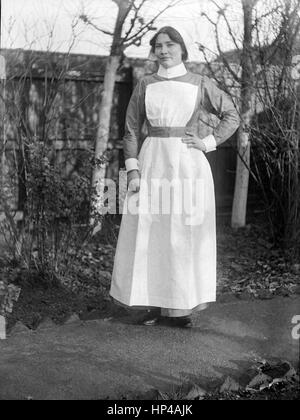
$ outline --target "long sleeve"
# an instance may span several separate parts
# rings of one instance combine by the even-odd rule
[[[240,122],[240,118],[230,97],[223,91],[218,88],[209,78],[205,77],[203,81],[202,104],[205,110],[215,115],[221,120],[207,140],[208,145],[211,149],[209,150],[214,150],[213,144],[215,141],[215,146],[218,146],[232,136],[239,126]]]
[[[123,146],[125,162],[126,167],[127,171],[134,169],[138,169],[138,159],[137,161],[142,126],[145,119],[145,85],[142,79],[137,84],[134,90],[128,105],[126,116],[125,133],[123,139]]]

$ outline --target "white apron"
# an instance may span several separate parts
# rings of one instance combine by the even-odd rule
[[[138,193],[128,192],[125,201],[115,257],[110,295],[115,299],[128,306],[147,306],[174,309],[190,310],[201,304],[216,301],[216,238],[214,185],[210,166],[203,152],[194,148],[188,148],[179,137],[147,137],[142,145],[138,158],[141,177],[141,187]],[[157,127],[184,127],[193,114],[197,97],[197,86],[172,80],[167,80],[147,86],[145,102],[147,118],[151,125]],[[149,206],[153,179],[168,183],[172,181],[181,185],[181,194],[174,188],[170,206],[163,210],[162,200],[154,205],[155,211]],[[174,203],[179,196],[182,204],[183,212]],[[149,203],[142,209],[140,203]]]

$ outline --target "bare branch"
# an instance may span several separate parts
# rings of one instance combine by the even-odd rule
[[[208,13],[203,12],[202,11],[201,16],[203,16],[214,26],[215,26],[215,22],[206,14]]]
[[[232,39],[237,50],[241,49],[240,48],[237,43],[235,35],[233,33],[232,28],[228,20],[226,13],[227,5],[226,5],[222,8],[213,0],[210,1],[218,8],[219,12],[219,13],[223,18],[224,19],[229,33]]]
[[[133,0],[132,4],[132,8],[134,9],[135,14],[133,18],[131,19],[131,23],[130,27],[126,33],[124,38],[125,40],[128,39],[134,28],[136,21],[137,21],[139,12],[143,6],[146,2],[148,0],[143,0],[140,4],[139,6],[135,6],[135,4],[134,0]]]
[[[177,5],[183,1],[181,0],[174,1],[174,0],[164,8],[153,17],[147,24],[143,25],[142,26],[136,33],[132,35],[128,38],[124,38],[124,45],[127,47],[131,45],[133,45],[140,39],[142,38],[141,33],[144,33],[144,31],[148,31],[154,29],[153,26],[154,23],[158,18],[160,16],[166,11],[171,8],[176,6]]]
[[[83,21],[86,24],[92,27],[98,31],[106,35],[113,36],[114,34],[112,32],[105,30],[104,29],[99,27],[93,23],[87,15],[83,14],[82,13],[79,17],[79,19]]]
[[[272,15],[278,11],[278,9],[279,11],[281,7],[280,5],[278,6],[274,9],[271,10],[260,16],[255,19],[254,25],[258,23],[258,21],[260,21]]]
[[[231,67],[223,52],[221,47],[220,42],[218,27],[218,23],[220,19],[221,15],[218,16],[217,22],[213,22],[208,16],[206,13],[202,13],[202,16],[205,16],[214,27],[215,34],[217,47],[219,54],[225,66],[236,82],[237,81],[239,84],[241,81],[240,77],[236,73]]]

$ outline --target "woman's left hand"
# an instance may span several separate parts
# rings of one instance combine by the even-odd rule
[[[204,152],[206,151],[206,147],[204,142],[198,137],[193,133],[187,131],[186,133],[188,137],[186,137],[182,138],[182,142],[183,142],[188,145],[186,146],[189,148],[194,147],[192,148],[196,148]]]

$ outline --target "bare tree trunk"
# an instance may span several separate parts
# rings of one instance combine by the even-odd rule
[[[244,124],[247,124],[247,118],[250,120],[245,113],[241,114],[243,123],[242,124],[238,131],[238,140],[237,138],[238,145],[238,151],[236,171],[234,195],[232,213],[231,226],[234,228],[244,227],[246,224],[247,202],[248,195],[249,177],[249,172],[248,168],[250,165],[250,150],[249,133],[245,132]]]
[[[114,89],[116,78],[116,73],[120,63],[121,57],[119,56],[110,56],[107,62],[104,79],[104,87],[99,114],[99,126],[97,131],[97,135],[95,149],[95,159],[99,161],[107,149],[107,146],[109,138],[110,123]],[[92,184],[97,196],[93,198],[94,206],[94,210],[100,213],[103,205],[103,198],[106,167],[106,162],[96,164],[93,174]],[[97,231],[102,228],[99,224]]]
[[[0,141],[1,143],[0,148],[1,156],[0,179],[0,189],[4,188],[6,173],[7,175],[6,156],[5,151],[6,147],[5,136],[5,89],[6,77],[5,60],[3,56],[0,56]]]
[[[252,20],[253,10],[256,0],[242,0],[244,19],[244,34],[242,60],[241,104],[241,125],[238,131],[238,137],[237,144],[238,150],[236,174],[231,224],[234,228],[244,227],[246,224],[246,215],[249,180],[250,154],[249,129],[253,112],[252,107],[253,85],[253,72],[251,56],[252,40]]]
[[[124,23],[130,9],[130,0],[114,0],[118,7],[118,14],[116,22],[110,56],[107,62],[104,78],[104,88],[99,113],[99,127],[97,133],[95,149],[95,155],[96,161],[102,158],[103,154],[107,149],[109,134],[111,116],[111,112],[113,101],[113,96],[117,71],[121,61],[124,47],[122,44],[122,32]],[[93,190],[96,191],[96,196],[92,197],[93,208],[93,212],[101,213],[101,209],[103,208],[104,194],[104,188],[106,168],[107,164],[104,162],[95,166],[92,181]],[[94,229],[94,234],[101,230],[102,227],[100,221]],[[94,225],[94,215],[92,214],[90,222]]]
[[[99,114],[99,128],[97,132],[95,151],[96,165],[94,170],[92,183],[94,195],[92,197],[92,212],[90,218],[91,225],[94,226],[94,234],[101,230],[101,221],[94,222],[96,214],[103,214],[102,210],[104,205],[104,195],[105,177],[107,162],[106,163],[103,155],[107,148],[109,135],[111,111],[113,100],[113,95],[117,71],[124,53],[125,49],[132,45],[140,46],[143,36],[148,32],[156,29],[154,23],[158,17],[168,9],[178,4],[182,0],[174,0],[169,3],[152,18],[147,23],[139,14],[142,7],[149,0],[141,0],[139,3],[132,0],[112,0],[118,6],[118,13],[115,28],[113,34],[94,25],[87,16],[83,15],[81,17],[83,21],[90,24],[101,32],[108,35],[112,35],[113,39],[110,55],[107,63],[104,80],[104,89]],[[133,12],[131,23],[123,36],[124,24],[126,19],[131,11]],[[135,30],[135,23],[139,26]]]

